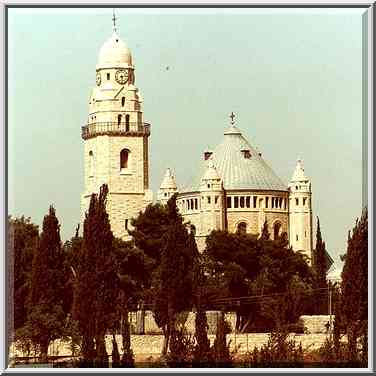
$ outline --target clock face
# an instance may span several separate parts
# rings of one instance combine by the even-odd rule
[[[99,72],[96,74],[96,81],[98,87],[101,83],[101,76]]]
[[[128,80],[128,71],[124,69],[121,69],[116,72],[115,77],[116,81],[120,84],[125,84]]]

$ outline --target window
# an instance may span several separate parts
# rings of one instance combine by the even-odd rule
[[[251,157],[251,155],[250,150],[246,149],[245,150],[241,150],[241,152],[242,152],[245,159],[250,159]]]
[[[121,104],[124,108],[125,102],[125,97],[122,97]]]
[[[303,201],[303,206],[307,205],[306,204],[306,199],[304,196]]]
[[[125,219],[125,230],[128,230],[128,219]]]
[[[166,193],[165,191],[164,196],[167,197],[167,192]]]
[[[191,230],[191,233],[194,235],[196,235],[196,227],[193,225],[190,226]]]
[[[216,196],[215,197],[215,204],[219,203],[218,202],[218,198],[220,197]]]
[[[299,204],[299,199],[297,197],[295,201],[296,201],[296,206],[300,205]]]
[[[269,201],[269,197],[266,197],[266,200],[265,205],[267,209],[268,207]]]
[[[297,191],[299,188],[298,186],[295,187]]]
[[[249,208],[250,208],[250,198],[248,195],[246,198],[246,207]]]
[[[277,240],[279,237],[280,230],[281,228],[281,224],[278,222],[277,221],[274,225],[274,240]]]
[[[307,238],[307,234],[305,230],[305,238]]]
[[[129,156],[129,150],[125,149],[122,149],[120,153],[120,169],[124,169],[128,168]]]
[[[257,196],[253,196],[253,208],[256,208],[257,204]]]
[[[212,154],[212,152],[210,151],[205,151],[204,154],[204,160],[208,160]]]
[[[120,113],[117,118],[118,126],[121,124],[122,115]]]
[[[207,188],[210,188],[210,184],[207,184]]]
[[[130,116],[128,113],[125,117],[126,127],[126,131],[129,132],[129,128],[130,122],[129,123]]]
[[[211,202],[211,197],[209,196],[207,196],[207,203],[210,204]]]
[[[90,151],[89,154],[89,177],[93,177],[94,175],[94,156],[92,151]]]
[[[240,199],[240,207],[243,208],[244,208],[244,196],[241,196]]]
[[[231,208],[233,206],[231,205],[232,203],[231,197],[227,197],[227,208]]]
[[[298,235],[296,235],[296,241],[298,241]]]
[[[107,73],[107,80],[110,80],[110,73]]]
[[[244,222],[240,222],[237,226],[237,233],[243,235],[245,235],[247,232],[247,224]]]
[[[279,198],[279,208],[282,208],[282,198]]]
[[[238,208],[239,206],[239,198],[238,197],[234,197],[234,208]]]
[[[274,197],[272,197],[271,200],[271,208],[274,208]]]
[[[194,201],[195,206],[195,210],[199,209],[198,208],[198,200],[197,197]]]

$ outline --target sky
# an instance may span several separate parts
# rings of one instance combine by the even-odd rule
[[[179,186],[187,184],[196,174],[204,148],[213,148],[221,141],[232,111],[236,114],[236,125],[247,139],[262,152],[264,158],[287,186],[299,157],[303,160],[306,174],[312,181],[313,218],[319,217],[322,234],[330,254],[338,265],[339,255],[345,253],[348,229],[352,229],[362,209],[362,16],[364,9],[140,9],[116,8],[118,32],[131,50],[135,67],[136,83],[143,97],[144,121],[151,123],[150,150],[150,179],[154,197],[167,167],[173,168]],[[50,204],[54,204],[61,226],[61,238],[66,240],[73,236],[80,217],[80,196],[83,190],[83,143],[81,129],[87,119],[89,92],[95,85],[95,68],[100,47],[112,34],[112,8],[62,9],[25,9],[10,8],[8,15],[8,200],[9,215],[30,217],[40,227]]]

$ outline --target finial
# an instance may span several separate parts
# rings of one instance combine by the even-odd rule
[[[117,31],[116,26],[116,22],[115,9],[113,9],[113,15],[112,19],[113,23],[113,31],[115,32]]]
[[[229,117],[231,118],[231,125],[234,125],[235,122],[234,121],[235,115],[232,111]]]

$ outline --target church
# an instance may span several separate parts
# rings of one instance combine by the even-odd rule
[[[197,156],[201,161],[197,169],[198,173],[188,186],[179,186],[172,171],[168,168],[157,193],[157,201],[164,203],[177,192],[177,206],[186,221],[190,222],[194,231],[199,251],[205,248],[205,240],[212,230],[225,230],[242,233],[259,234],[266,220],[273,240],[285,232],[294,250],[304,252],[311,260],[312,246],[312,199],[311,183],[305,174],[302,161],[298,160],[290,181],[287,186],[265,161],[257,148],[249,143],[235,120],[235,115],[231,113],[229,124],[225,127],[222,142],[211,150],[204,150],[201,156]],[[84,141],[84,191],[81,197],[81,215],[82,221],[88,208],[91,194],[98,191],[102,184],[108,184],[107,210],[113,233],[118,237],[128,241],[131,219],[153,202],[153,193],[149,187],[149,138],[151,134],[151,125],[143,121],[142,96],[135,84],[135,69],[131,52],[117,32],[114,16],[113,33],[100,49],[96,67],[95,80],[89,99],[89,114],[81,134]]]

